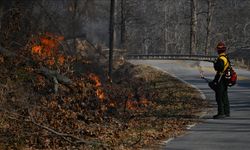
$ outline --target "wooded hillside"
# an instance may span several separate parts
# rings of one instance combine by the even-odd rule
[[[249,35],[250,29],[249,24],[250,2],[245,0],[145,0],[139,1],[137,0],[115,0],[115,48],[126,48],[129,53],[139,53],[148,54],[152,53],[169,54],[189,54],[191,45],[192,45],[192,53],[201,54],[207,53],[212,54],[215,44],[221,40],[225,41],[231,51],[243,47],[249,47]],[[107,0],[75,0],[71,1],[59,0],[25,0],[21,1],[17,0],[1,0],[1,42],[7,46],[13,38],[11,45],[16,46],[24,45],[24,40],[31,34],[42,32],[53,32],[65,36],[65,39],[73,39],[76,37],[86,38],[92,43],[101,45],[108,48],[109,37],[108,39],[109,29],[109,12],[110,2]],[[75,51],[71,44],[70,51]]]

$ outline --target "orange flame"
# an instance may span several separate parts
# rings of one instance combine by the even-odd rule
[[[61,65],[63,64],[65,59],[62,56],[58,55],[57,54],[59,47],[60,42],[64,40],[64,37],[62,36],[58,36],[54,34],[48,32],[36,38],[32,39],[32,43],[33,43],[31,47],[32,54],[38,56],[39,59],[46,62],[49,65],[54,65],[56,61],[57,62]]]
[[[102,101],[104,101],[105,97],[105,93],[102,91],[104,90],[98,89],[97,88],[96,93],[97,97]]]
[[[100,81],[100,78],[96,75],[92,73],[89,75],[89,77],[90,79],[94,81],[95,81],[96,87],[100,87],[102,85]]]
[[[41,37],[40,40],[41,44],[51,49],[56,47],[56,41],[52,39],[48,39],[47,37]]]
[[[40,54],[42,49],[43,48],[39,45],[36,45],[32,47],[32,53],[36,54]]]
[[[63,55],[59,55],[58,58],[58,62],[60,65],[64,64],[65,60],[65,57]]]
[[[90,79],[95,82],[95,86],[97,87],[96,94],[96,95],[99,99],[100,101],[104,101],[106,97],[104,91],[100,88],[101,86],[102,85],[99,77],[93,73],[92,72],[89,76]]]

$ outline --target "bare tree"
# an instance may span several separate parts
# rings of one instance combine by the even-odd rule
[[[169,53],[167,52],[168,50],[168,39],[167,34],[168,30],[167,25],[167,13],[170,13],[168,12],[167,11],[167,1],[165,1],[164,6],[164,45],[165,53]]]
[[[211,32],[212,20],[214,8],[214,0],[207,0],[207,6],[208,4],[207,13],[207,25],[206,29],[207,33],[206,31],[205,51],[205,55],[209,54],[208,53],[208,49],[210,48],[211,42]]]
[[[191,24],[190,27],[190,55],[195,54],[196,52],[196,40],[197,24],[197,0],[190,0],[191,17],[190,24]]]
[[[76,37],[75,39],[76,35],[76,22],[77,12],[78,0],[74,0],[73,2],[72,0],[72,10],[73,14],[72,19],[72,23],[73,29],[72,30],[72,34],[74,38],[73,39],[73,49],[76,50]]]
[[[126,46],[126,18],[125,14],[126,15],[125,13],[126,9],[125,11],[126,7],[126,0],[121,0],[121,40],[120,38],[121,42],[121,48],[123,48],[123,50]]]

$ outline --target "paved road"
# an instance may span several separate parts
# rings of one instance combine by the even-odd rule
[[[199,78],[199,73],[197,65],[201,66],[201,67],[204,72],[208,77],[213,78],[214,72],[212,68],[212,64],[204,62],[181,61],[174,61],[144,60],[142,61],[132,61],[133,63],[146,64],[157,67],[174,75],[193,85],[197,86],[205,95],[212,104],[214,109],[203,118],[204,123],[199,124],[192,128],[185,135],[176,138],[167,143],[164,149],[169,150],[250,150],[250,72],[242,70],[236,70],[238,74],[239,78],[238,85],[235,86],[229,89],[229,99],[231,106],[231,117],[229,118],[218,120],[211,119],[214,114],[216,114],[216,107],[214,95],[213,91],[209,89],[207,85],[204,81]]]

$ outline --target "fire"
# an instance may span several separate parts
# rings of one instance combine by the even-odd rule
[[[51,33],[46,33],[42,34],[32,39],[31,51],[33,56],[37,56],[35,58],[45,62],[49,65],[53,65],[57,62],[60,66],[61,65],[64,63],[64,56],[60,55],[58,55],[58,51],[60,43],[60,42],[64,40],[64,38],[63,36],[59,36]]]
[[[96,95],[99,99],[100,101],[104,101],[106,97],[104,92],[101,88],[102,84],[101,85],[101,81],[99,77],[93,73],[92,72],[89,76],[90,79],[95,82],[95,85],[97,89],[96,91]]]
[[[63,55],[59,55],[58,58],[58,62],[60,65],[64,64],[65,60],[65,57]]]
[[[89,77],[90,79],[94,81],[95,81],[96,87],[100,87],[102,85],[99,77],[96,75],[92,73],[89,75]]]
[[[102,89],[101,90],[100,88],[96,90],[96,94],[98,98],[102,101],[104,101],[105,97],[105,94]]]
[[[45,46],[47,47],[45,48],[51,49],[56,48],[56,44],[57,44],[55,40],[51,39],[49,39],[46,37],[41,37],[40,40],[41,44]]]
[[[40,45],[36,45],[32,47],[32,53],[35,54],[39,54],[40,56],[42,48]]]

